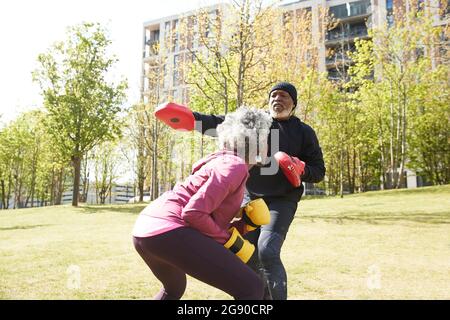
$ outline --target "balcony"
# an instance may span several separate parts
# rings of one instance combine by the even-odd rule
[[[364,38],[368,37],[368,33],[367,28],[366,26],[359,26],[355,27],[352,27],[344,28],[345,30],[340,29],[339,27],[335,29],[328,32],[325,38],[325,44],[327,45],[331,45],[336,44],[340,42],[348,42],[354,39],[355,38]]]
[[[154,40],[150,39],[146,41],[146,53],[149,53],[145,55],[147,56],[158,55],[159,53],[159,40]]]
[[[369,1],[357,1],[359,2],[347,3],[341,5],[330,7],[329,11],[332,16],[340,22],[347,22],[367,17],[371,14],[372,9]]]
[[[326,63],[327,67],[333,67],[339,65],[345,64],[348,65],[352,63],[352,61],[349,56],[343,53],[335,53],[335,54],[331,56],[326,58]]]

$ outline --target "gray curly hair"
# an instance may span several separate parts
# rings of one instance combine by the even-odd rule
[[[217,128],[218,140],[219,148],[236,152],[248,163],[256,163],[261,162],[261,158],[265,158],[267,154],[267,140],[272,122],[271,116],[265,111],[253,107],[243,106],[232,113],[227,114],[224,121]]]

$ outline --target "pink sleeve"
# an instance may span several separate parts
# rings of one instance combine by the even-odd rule
[[[210,177],[192,197],[183,209],[182,214],[182,218],[192,227],[198,230],[204,234],[215,239],[221,243],[225,243],[230,236],[227,229],[221,228],[214,220],[210,214],[220,205],[226,197],[240,186],[245,178],[247,173],[242,164],[235,164],[225,170],[212,170]]]

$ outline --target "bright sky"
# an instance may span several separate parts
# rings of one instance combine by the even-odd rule
[[[31,72],[37,67],[36,59],[38,55],[44,52],[56,41],[64,40],[67,27],[87,21],[99,22],[106,26],[113,42],[111,50],[119,59],[116,71],[127,78],[129,83],[128,98],[128,105],[139,101],[143,23],[152,20],[196,9],[200,7],[226,1],[210,0],[130,0],[126,1],[94,0],[15,0],[13,1],[2,1],[0,5],[0,39],[2,45],[0,51],[0,123],[6,123],[24,111],[40,107],[42,103],[38,84],[32,82]]]

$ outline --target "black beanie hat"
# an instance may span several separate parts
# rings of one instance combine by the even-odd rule
[[[276,90],[282,90],[288,93],[292,99],[296,108],[297,104],[297,91],[295,87],[295,86],[290,83],[286,82],[280,82],[271,88],[271,89],[269,93],[269,97],[271,93]]]

